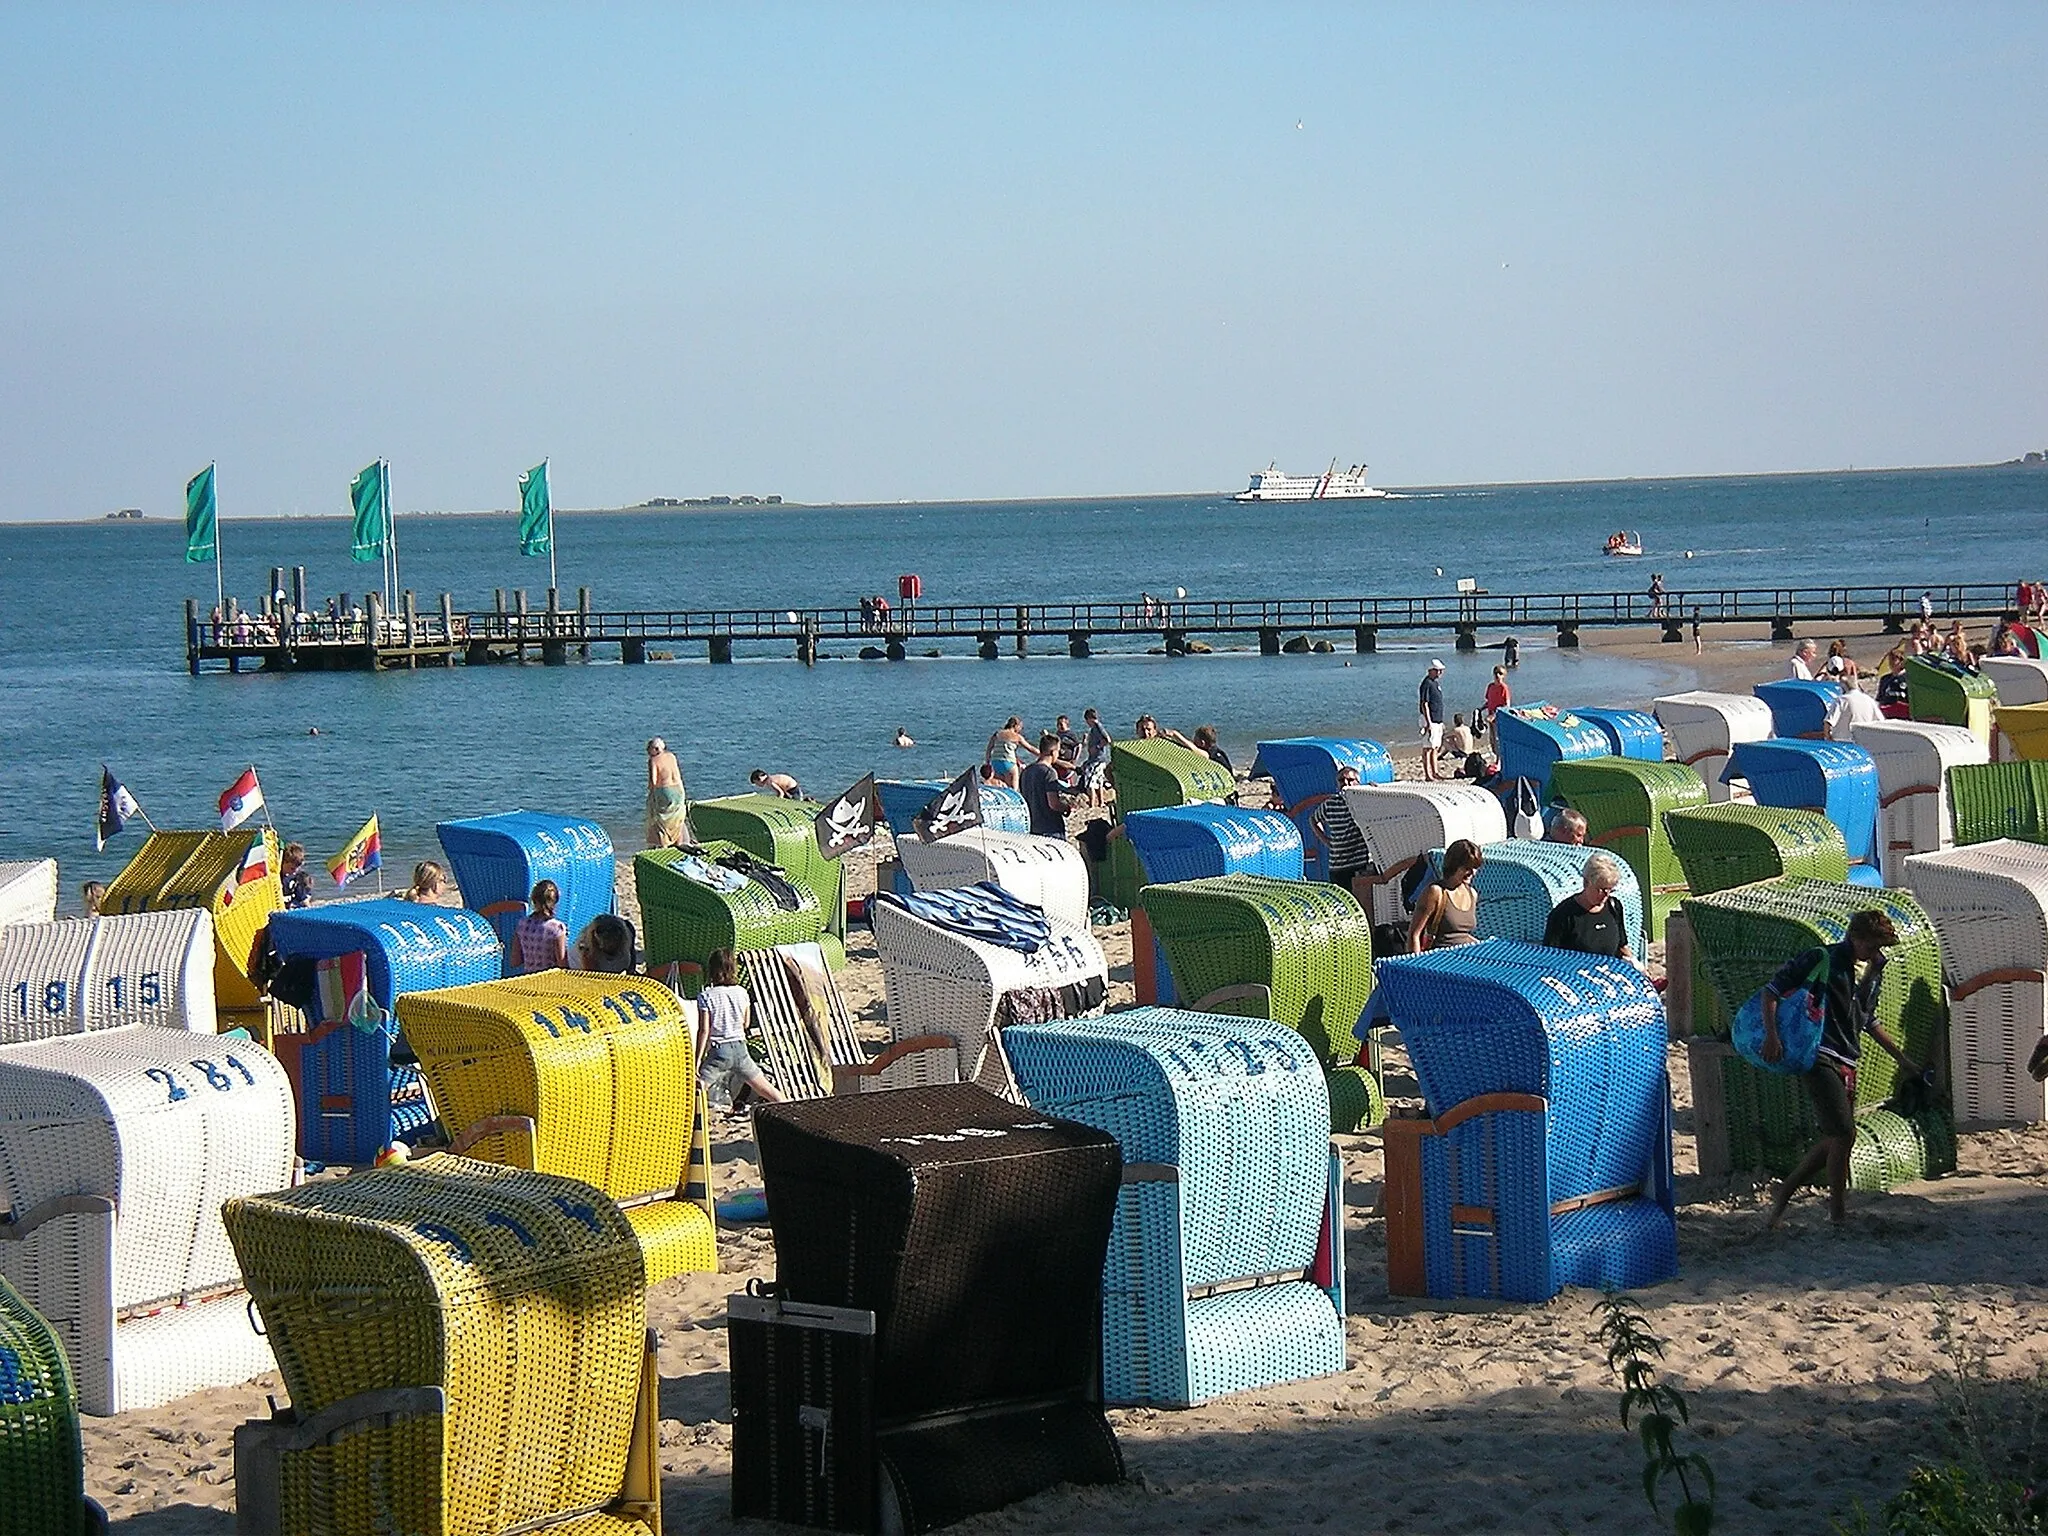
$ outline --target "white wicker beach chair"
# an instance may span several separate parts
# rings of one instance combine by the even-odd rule
[[[818,942],[743,951],[738,957],[753,1009],[753,1019],[769,1058],[763,1065],[787,1099],[819,1098],[827,1092],[814,1050],[818,1032],[827,1043],[832,1093],[925,1086],[958,1082],[958,1052],[952,1036],[932,1036],[896,1041],[872,1059],[859,1041],[851,1016]]]
[[[58,868],[55,859],[0,862],[0,925],[23,923],[45,923],[54,920],[58,888]]]
[[[1880,871],[1887,885],[1903,884],[1905,859],[1911,854],[1936,852],[1953,845],[1953,829],[1946,784],[1946,769],[1961,764],[1980,764],[1989,760],[1985,744],[1968,727],[1929,722],[1892,720],[1853,727],[1851,738],[1875,760],[1878,778]]]
[[[1051,920],[1086,928],[1089,908],[1087,866],[1079,850],[1062,838],[976,828],[926,845],[912,836],[898,840],[898,858],[917,891],[947,890],[991,879],[1020,900],[1044,909]]]
[[[1694,767],[1707,785],[1710,803],[1749,798],[1744,785],[1740,792],[1721,778],[1736,743],[1769,739],[1774,734],[1770,706],[1757,696],[1693,690],[1654,700],[1654,710],[1670,741],[1675,759]]]
[[[2048,1097],[2026,1069],[2029,1058],[2048,1026],[2048,848],[2005,839],[1906,858],[1904,880],[1935,923],[1951,997],[1949,1040],[1952,1091],[1958,1119],[1966,1123],[2032,1123],[2048,1118]]]
[[[1001,998],[1016,989],[1098,985],[1106,989],[1108,968],[1103,949],[1088,929],[1052,921],[1052,941],[1032,955],[965,937],[926,922],[893,905],[879,902],[872,911],[875,942],[882,963],[890,1033],[897,1044],[932,1036],[948,1036],[955,1044],[958,1081],[975,1083],[1012,1100],[1022,1102],[1001,1047],[996,1025]],[[1099,1004],[1084,1010],[1091,1015],[1103,1011]]]
[[[1982,675],[1991,680],[1996,688],[1999,705],[2016,705],[2048,702],[2048,662],[2026,657],[2008,657],[1988,656],[1979,660],[1979,669]]]
[[[1508,830],[1504,809],[1496,795],[1472,783],[1408,783],[1348,787],[1343,790],[1348,808],[1365,841],[1375,869],[1370,916],[1375,925],[1406,924],[1410,915],[1401,895],[1402,880],[1412,865],[1461,837],[1482,845],[1507,840]]]
[[[211,918],[204,910],[185,909],[0,927],[0,1046],[145,1024],[213,1033],[217,1026],[214,986],[215,948]]]
[[[249,1320],[238,1267],[219,1216],[223,1200],[285,1188],[293,1173],[294,1125],[290,1085],[276,1060],[251,1043],[151,1025],[0,1048],[0,1195],[9,1216],[0,1223],[0,1271],[65,1339],[84,1411],[99,1414],[156,1406],[201,1388],[243,1381],[272,1367],[271,1351]]]

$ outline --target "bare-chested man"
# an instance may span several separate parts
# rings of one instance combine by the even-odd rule
[[[646,800],[646,840],[649,848],[680,847],[691,841],[687,815],[687,800],[681,771],[677,760],[662,738],[656,737],[647,742],[648,776]]]

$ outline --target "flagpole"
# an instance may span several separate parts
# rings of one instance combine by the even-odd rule
[[[387,612],[393,611],[400,598],[402,590],[402,580],[399,549],[396,531],[396,516],[391,494],[388,461],[380,461],[387,521],[387,535],[391,569],[392,589],[387,600]],[[412,640],[408,633],[407,640],[408,646]]]
[[[224,580],[217,487],[217,461],[209,464],[214,492],[214,525],[217,596],[216,613],[225,618]],[[217,645],[220,636],[216,634],[214,638]]]

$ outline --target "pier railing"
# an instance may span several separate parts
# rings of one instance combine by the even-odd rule
[[[1667,639],[1679,639],[1686,627],[1768,623],[1775,638],[1789,638],[1801,624],[1870,620],[1895,631],[1920,615],[1922,600],[1941,619],[1995,617],[2015,606],[2015,587],[1994,582],[1934,585],[1673,588],[1655,601],[1645,591],[1535,594],[1486,592],[1315,598],[1156,599],[1120,602],[915,604],[879,611],[848,608],[597,611],[584,599],[577,608],[525,609],[523,593],[516,609],[458,613],[444,596],[437,610],[389,614],[377,610],[332,616],[280,607],[261,613],[202,620],[194,603],[187,604],[187,659],[195,672],[202,660],[252,661],[271,666],[377,667],[488,661],[539,649],[543,661],[566,660],[566,648],[617,644],[625,661],[645,661],[650,646],[703,644],[714,661],[730,660],[735,641],[792,644],[799,659],[811,660],[820,642],[870,643],[894,656],[910,641],[972,640],[986,657],[1008,640],[1021,652],[1030,637],[1062,639],[1073,655],[1087,655],[1093,642],[1122,636],[1159,638],[1175,654],[1198,636],[1257,636],[1264,651],[1296,636],[1347,633],[1361,652],[1375,649],[1381,631],[1448,631],[1468,649],[1481,631],[1554,630],[1561,644],[1575,644],[1581,627],[1661,627]]]

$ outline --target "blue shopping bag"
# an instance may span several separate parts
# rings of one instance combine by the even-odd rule
[[[1776,1063],[1764,1059],[1763,988],[1747,1000],[1736,1013],[1731,1025],[1731,1042],[1741,1058],[1764,1070],[1791,1075],[1805,1074],[1815,1062],[1823,1028],[1826,989],[1831,969],[1824,950],[1818,973],[1809,976],[1805,985],[1786,992],[1778,1002],[1775,1025],[1784,1052]]]

